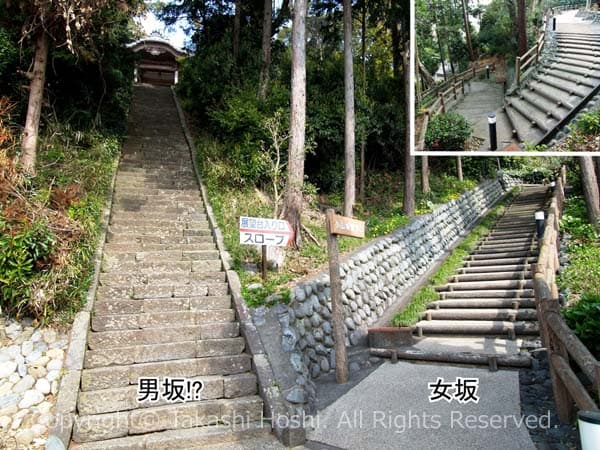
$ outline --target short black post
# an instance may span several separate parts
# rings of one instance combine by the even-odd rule
[[[489,131],[490,143],[490,150],[494,151],[497,150],[497,142],[496,121],[496,117],[495,113],[489,113],[488,116]]]
[[[490,80],[490,66],[488,65],[486,65],[486,79]]]
[[[552,31],[556,31],[556,17],[553,17],[552,20]]]
[[[538,239],[540,240],[543,238],[545,225],[545,215],[543,211],[536,211],[534,215],[535,218],[537,235]]]

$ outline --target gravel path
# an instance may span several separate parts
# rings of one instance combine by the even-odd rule
[[[8,341],[0,349],[0,448],[8,450],[35,450],[44,448],[49,427],[53,419],[52,412],[58,388],[64,356],[68,341],[67,335],[52,328],[34,328],[30,319],[19,322],[7,320],[5,330]]]

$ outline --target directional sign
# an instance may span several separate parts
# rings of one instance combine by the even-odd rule
[[[283,220],[263,218],[250,217],[240,216],[240,243],[250,245],[277,246],[285,247],[292,241],[294,234],[291,226],[287,221]]]
[[[342,216],[331,214],[330,217],[330,221],[331,233],[334,234],[347,236],[359,238],[365,238],[365,222],[357,220]]]

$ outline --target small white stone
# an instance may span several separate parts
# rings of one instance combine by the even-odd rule
[[[52,380],[51,387],[51,392],[53,395],[57,395],[59,387],[59,384],[57,380],[53,381]]]
[[[37,342],[36,342],[34,346],[34,351],[39,351],[43,353],[47,351],[48,350],[48,346],[45,342],[41,341]]]
[[[15,414],[14,417],[15,418],[19,418],[23,419],[24,418],[30,413],[29,409],[25,408],[26,409],[22,409]]]
[[[44,395],[50,393],[51,388],[50,383],[47,379],[43,378],[41,378],[36,382],[35,387],[35,389]]]
[[[44,395],[40,392],[36,390],[29,390],[25,392],[22,400],[20,401],[18,405],[20,409],[24,409],[29,408],[40,403],[44,401]]]
[[[40,416],[37,421],[38,424],[48,427],[51,425],[54,419],[52,414],[46,413]]]
[[[35,382],[35,380],[31,375],[27,375],[17,383],[13,388],[13,392],[18,393],[22,393],[30,389],[34,386]]]
[[[14,384],[9,381],[6,381],[0,384],[0,397],[5,395],[11,392],[13,389]]]
[[[13,430],[17,430],[20,428],[23,421],[23,418],[19,417],[15,417],[12,421],[11,429]]]
[[[46,366],[50,360],[51,358],[47,356],[42,356],[33,362],[32,365],[39,366]]]
[[[34,344],[32,341],[25,341],[21,346],[21,353],[23,356],[27,356],[31,353],[33,352]]]
[[[36,342],[38,342],[42,340],[42,333],[38,330],[34,332],[30,338],[31,341],[35,343]]]
[[[13,359],[18,355],[20,355],[21,350],[20,346],[16,345],[11,345],[5,350],[11,357]]]
[[[27,368],[25,364],[26,363],[22,363],[18,364],[18,372],[17,374],[20,378],[25,376],[27,373]]]
[[[62,349],[56,348],[52,348],[46,352],[46,356],[47,356],[52,359],[57,359],[62,360],[64,356],[64,353]]]
[[[17,383],[19,380],[20,382],[21,376],[18,374],[20,373],[14,373],[10,375],[8,379],[11,383]]]
[[[10,417],[8,416],[1,416],[0,419],[0,428],[4,429],[8,428],[12,421]]]
[[[13,361],[5,361],[7,362],[0,363],[0,379],[7,378],[13,373],[17,370],[17,363]]]
[[[48,371],[55,370],[59,370],[61,369],[63,364],[62,360],[58,359],[52,359],[47,365],[46,367]]]
[[[45,378],[49,381],[51,382],[59,379],[60,375],[60,371],[58,370],[51,370],[53,371],[49,371]]]
[[[39,437],[43,435],[45,433],[46,429],[46,427],[40,424],[36,424],[32,426],[31,429],[35,437]]]
[[[41,403],[35,407],[40,414],[45,414],[49,413],[52,407],[53,406],[51,402],[47,401],[45,401]]]
[[[15,436],[16,442],[24,446],[28,445],[33,441],[34,435],[33,431],[30,429],[22,429],[17,432]]]
[[[33,440],[33,444],[41,448],[45,448],[45,443],[46,445],[47,439],[45,438],[36,438]]]
[[[27,369],[27,373],[37,379],[42,378],[46,376],[47,372],[46,368],[42,367],[32,366]]]
[[[13,359],[10,354],[3,349],[0,349],[0,363],[3,362],[9,361],[9,360]]]
[[[0,410],[0,416],[7,416],[11,417],[19,411],[17,404],[13,404],[1,409]]]
[[[49,329],[50,330],[45,330],[43,333],[43,339],[45,343],[50,344],[51,344],[57,340],[57,334],[55,330]]]
[[[39,351],[36,350],[27,355],[25,360],[28,364],[32,364],[39,359],[43,357],[42,356],[43,352]]]

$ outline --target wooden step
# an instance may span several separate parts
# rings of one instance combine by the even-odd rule
[[[479,308],[475,305],[470,308],[447,308],[428,310],[422,315],[425,320],[463,320],[467,321],[474,320],[489,320],[514,321],[518,320],[523,321],[532,321],[537,320],[537,314],[535,309],[489,308]]]
[[[511,321],[496,321],[472,320],[468,321],[442,320],[433,320],[431,321],[421,321],[416,324],[416,329],[420,328],[423,333],[442,334],[473,334],[496,335],[506,335],[513,332],[517,335],[535,335],[539,334],[539,327],[537,322],[525,321],[509,322]]]
[[[433,309],[448,308],[510,308],[515,309],[524,308],[535,308],[535,300],[530,298],[513,299],[511,298],[469,298],[467,299],[459,299],[439,300],[429,304],[429,308]]]

